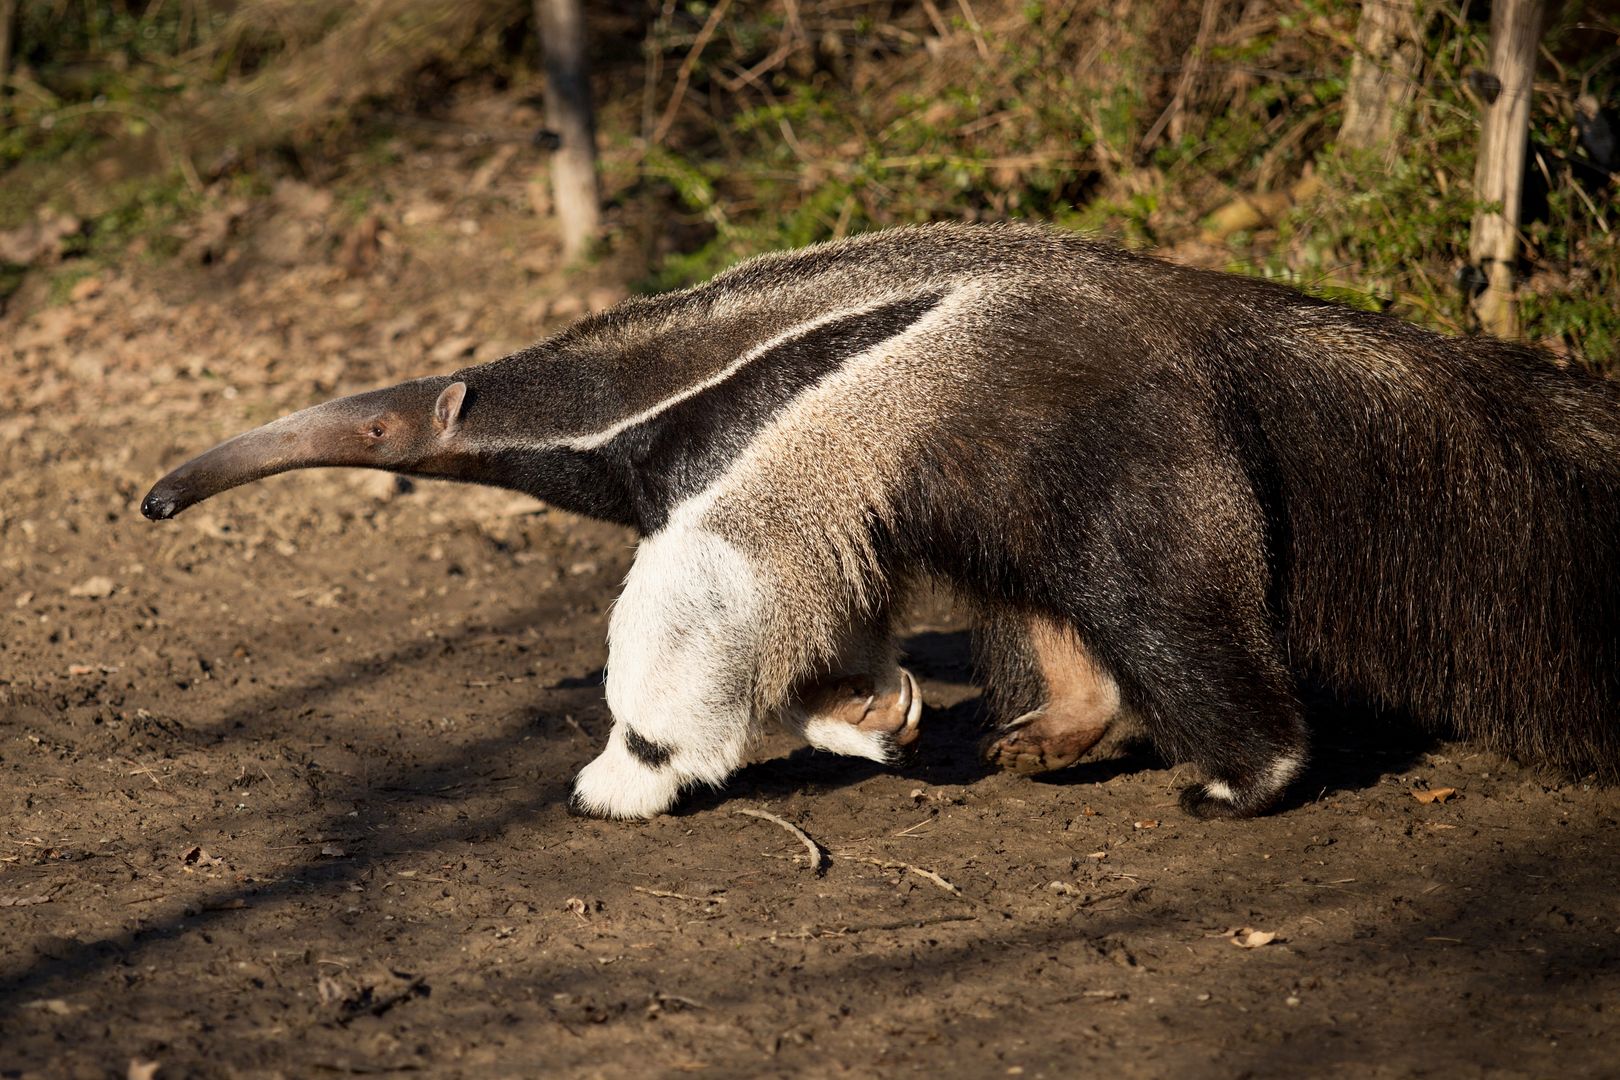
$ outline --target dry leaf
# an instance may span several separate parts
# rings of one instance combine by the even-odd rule
[[[50,897],[47,893],[37,895],[28,895],[9,897],[0,897],[0,907],[21,907],[38,905],[50,902]]]
[[[1153,820],[1139,820],[1134,823],[1134,828],[1140,830],[1157,828],[1160,824],[1158,820]]]
[[[1424,804],[1443,803],[1457,794],[1457,789],[1450,787],[1444,787],[1425,790],[1415,789],[1411,791],[1412,796],[1419,802]]]
[[[324,843],[320,849],[320,855],[327,857],[340,858],[346,856],[346,851],[341,845],[334,843]]]
[[[126,1080],[156,1080],[161,1065],[155,1061],[148,1061],[137,1058],[132,1058],[127,1068]]]
[[[195,866],[202,867],[220,866],[224,863],[223,858],[210,855],[207,851],[199,846],[194,846],[186,851],[181,858],[182,864],[189,867]]]
[[[1248,949],[1258,948],[1271,943],[1277,939],[1276,932],[1262,931],[1246,927],[1236,932],[1231,939],[1234,945]]]

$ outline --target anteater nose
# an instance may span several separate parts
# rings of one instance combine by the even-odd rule
[[[167,519],[173,517],[176,512],[176,502],[171,496],[163,495],[154,490],[143,499],[140,509],[142,514],[147,518],[154,521]]]

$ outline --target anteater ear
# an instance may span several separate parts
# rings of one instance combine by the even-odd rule
[[[459,426],[461,409],[465,398],[466,386],[465,382],[457,381],[446,387],[437,398],[435,409],[435,420],[443,436],[453,434]]]

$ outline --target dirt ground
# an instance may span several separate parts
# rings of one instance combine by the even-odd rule
[[[192,240],[240,252],[201,267],[100,272],[55,306],[22,297],[0,327],[0,1076],[42,1076],[282,1076],[419,1072],[437,1076],[849,1075],[1538,1077],[1620,1076],[1620,796],[1405,732],[1324,722],[1316,767],[1281,813],[1249,823],[1193,822],[1173,806],[1184,773],[1136,752],[1041,781],[983,773],[971,753],[979,720],[960,623],[939,600],[918,610],[907,646],[932,706],[919,755],[893,772],[811,751],[775,734],[727,789],[644,825],[577,820],[563,809],[571,777],[603,742],[609,723],[601,692],[606,613],[631,555],[632,537],[499,493],[339,472],[289,475],[232,493],[161,526],[141,520],[135,504],[158,474],[224,435],[317,399],[494,355],[615,294],[611,283],[563,296],[522,269],[531,232],[515,174],[466,196],[473,160],[424,158],[384,220],[347,233],[324,193],[291,185]],[[789,832],[741,809],[766,809],[800,826],[832,856],[818,877]]]

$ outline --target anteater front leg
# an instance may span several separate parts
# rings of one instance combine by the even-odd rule
[[[784,717],[785,724],[818,749],[885,762],[917,740],[923,704],[920,687],[912,674],[898,663],[897,649],[886,617],[866,621],[849,632],[829,673],[816,675],[797,689]]]
[[[719,786],[741,765],[754,725],[756,669],[768,611],[766,591],[750,561],[723,538],[700,528],[673,528],[642,542],[610,621],[606,695],[615,723],[606,749],[579,774],[573,796],[574,809],[592,816],[645,819],[670,809],[683,789],[702,784]]]

